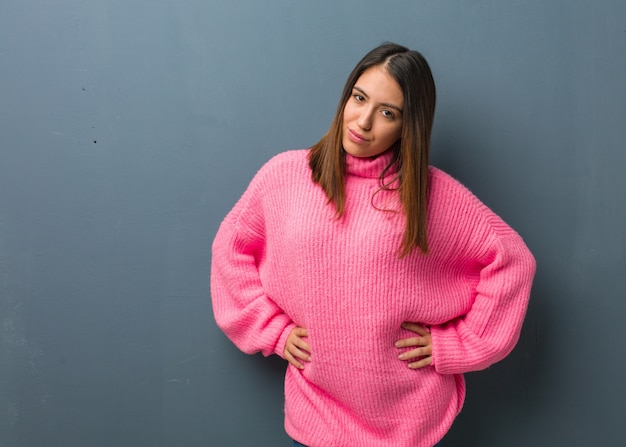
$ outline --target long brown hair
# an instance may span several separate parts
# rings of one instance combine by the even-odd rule
[[[380,65],[397,81],[404,95],[403,121],[401,137],[390,149],[395,152],[389,165],[381,175],[381,182],[385,171],[395,163],[399,182],[399,194],[405,216],[405,228],[402,241],[399,248],[400,256],[405,256],[417,246],[424,253],[428,253],[427,230],[428,169],[431,131],[434,119],[436,96],[435,83],[428,63],[420,53],[394,43],[385,43],[367,53],[350,73],[343,90],[335,116],[328,131],[321,140],[312,147],[309,154],[309,163],[314,181],[319,184],[335,207],[338,217],[342,216],[345,210],[345,171],[346,167],[345,154],[342,144],[343,110],[359,77],[369,68]]]

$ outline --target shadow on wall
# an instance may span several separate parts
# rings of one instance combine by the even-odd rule
[[[548,405],[551,385],[548,373],[555,368],[550,364],[555,355],[549,351],[551,344],[542,340],[541,334],[554,317],[554,312],[549,307],[551,292],[547,289],[546,284],[539,276],[535,281],[529,308],[518,344],[511,354],[502,361],[483,371],[466,374],[467,388],[467,395],[464,407],[449,433],[444,439],[443,447],[461,446],[468,447],[481,447],[495,445],[519,446],[528,445],[532,440],[526,438],[528,432],[535,433],[536,429],[529,429],[534,423],[539,423],[538,419]]]

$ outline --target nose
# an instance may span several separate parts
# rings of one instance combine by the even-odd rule
[[[362,109],[360,114],[357,120],[357,123],[360,128],[364,130],[368,130],[372,127],[373,111],[368,107]]]

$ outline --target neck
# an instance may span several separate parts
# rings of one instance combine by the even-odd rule
[[[346,174],[366,178],[379,178],[393,157],[393,151],[387,151],[375,157],[357,157],[346,153]],[[396,171],[395,164],[387,171],[387,175],[393,175]]]

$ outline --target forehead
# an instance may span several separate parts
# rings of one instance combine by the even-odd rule
[[[365,70],[357,80],[354,87],[360,89],[372,100],[383,102],[389,102],[402,107],[404,102],[404,95],[398,83],[387,71],[383,66],[378,65]]]

